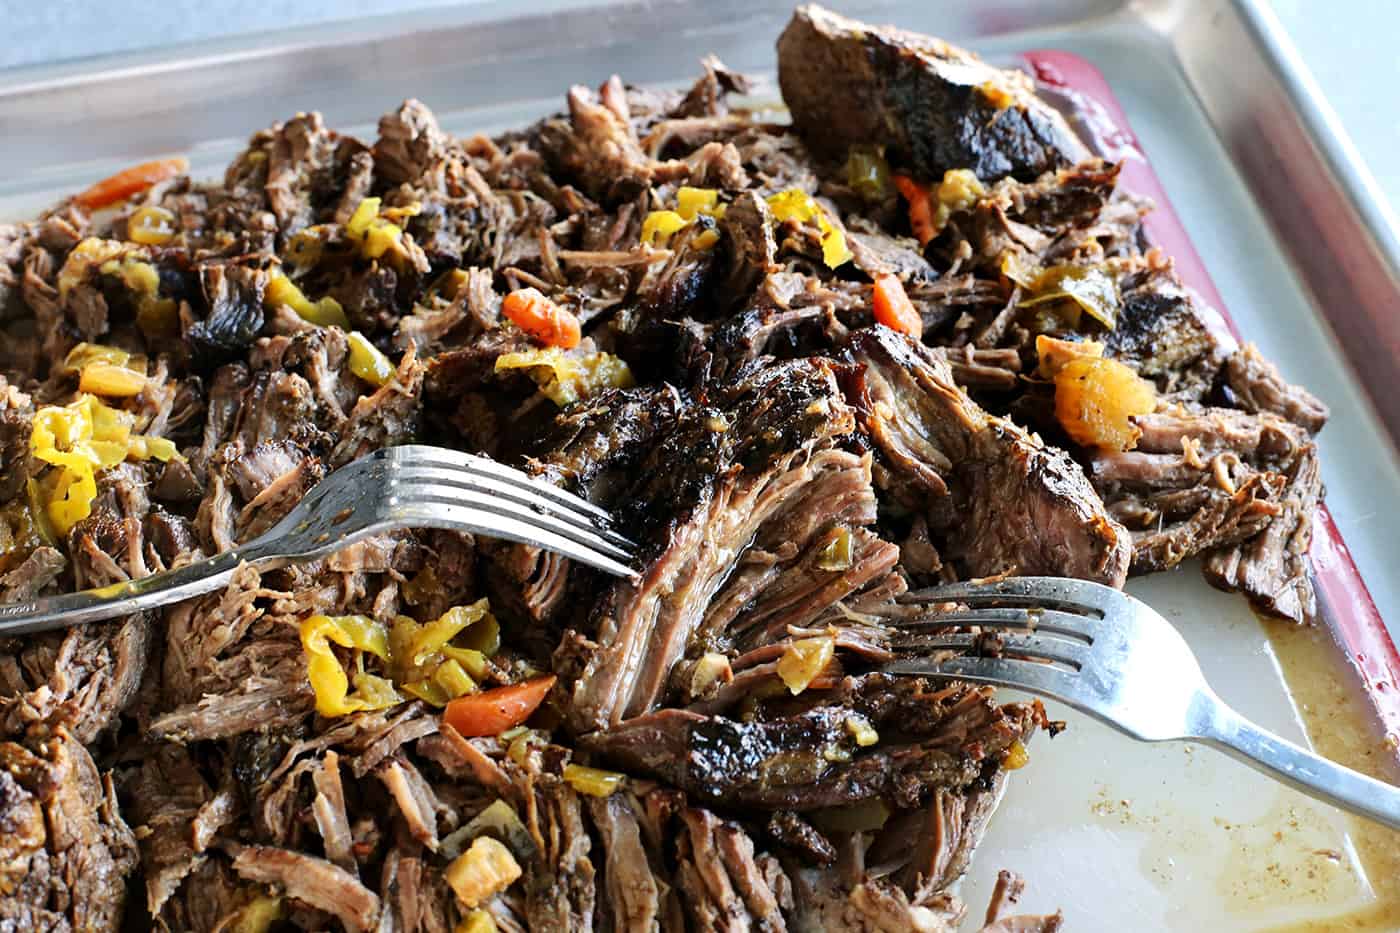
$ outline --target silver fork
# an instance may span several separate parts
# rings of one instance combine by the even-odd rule
[[[268,569],[323,557],[370,535],[395,528],[437,528],[463,531],[537,546],[617,576],[636,575],[629,565],[636,546],[611,528],[608,512],[578,497],[487,458],[431,446],[407,445],[378,450],[332,473],[310,490],[288,515],[261,536],[211,558],[129,582],[22,603],[0,605],[0,637],[31,633],[115,617],[172,603],[222,588],[242,563]]]
[[[901,602],[934,606],[929,613],[900,624],[894,647],[902,653],[919,652],[920,656],[892,661],[883,667],[888,673],[937,676],[1008,686],[1058,700],[1142,741],[1192,740],[1206,743],[1303,792],[1400,830],[1400,789],[1328,761],[1257,726],[1226,705],[1210,688],[1189,645],[1164,617],[1136,598],[1107,586],[1073,579],[1025,577],[986,583],[963,583],[903,594]],[[983,636],[948,630],[973,626],[1001,634],[998,657],[941,654],[975,649]],[[942,612],[939,603],[959,604]]]

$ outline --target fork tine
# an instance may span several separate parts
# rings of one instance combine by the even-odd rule
[[[1114,600],[1121,598],[1121,593],[1114,588],[1084,580],[1050,577],[1012,577],[988,582],[963,582],[909,592],[896,597],[897,602],[908,604],[939,602],[959,602],[971,604],[994,602],[1030,605],[1081,613],[1091,613],[1102,617]]]
[[[1007,655],[1039,658],[1070,666],[1080,671],[1089,661],[1089,648],[1083,642],[1032,635],[1007,634],[1001,637],[1001,649]],[[890,645],[894,650],[908,651],[966,650],[976,647],[981,636],[962,633],[932,636],[915,636],[911,638],[895,638]]]
[[[400,511],[407,505],[415,503],[434,503],[446,506],[456,505],[478,510],[482,513],[511,519],[540,533],[547,532],[559,539],[571,541],[616,561],[629,562],[633,556],[630,550],[617,545],[590,529],[582,528],[551,515],[514,502],[478,492],[456,485],[434,483],[415,483],[405,489],[411,489],[411,500],[396,504]],[[534,543],[527,537],[524,543]]]
[[[506,483],[494,476],[479,474],[469,469],[431,465],[399,464],[397,478],[402,482],[416,488],[419,484],[452,486],[471,492],[486,494],[515,503],[537,514],[546,514],[586,531],[593,532],[620,548],[632,549],[636,546],[624,536],[603,525],[591,516],[539,494],[540,490],[532,487],[528,489]]]
[[[1054,610],[1039,610],[1034,607],[994,608],[935,612],[923,617],[895,623],[897,630],[910,633],[932,631],[956,627],[977,626],[1042,631],[1092,642],[1102,624],[1101,620],[1081,615]]]
[[[435,502],[418,500],[400,505],[399,513],[402,518],[413,522],[416,527],[434,527],[458,530],[464,527],[493,537],[546,548],[581,563],[621,577],[635,578],[639,575],[635,569],[594,548],[528,520],[524,520],[485,505],[468,504],[460,498]]]
[[[531,477],[516,469],[504,465],[485,457],[447,449],[422,445],[405,445],[391,450],[404,452],[395,458],[406,464],[430,465],[436,463],[465,468],[483,475],[489,475],[516,487],[537,493],[575,511],[591,515],[600,522],[611,523],[612,516],[608,511],[558,487]]]
[[[1043,663],[1005,658],[956,657],[936,662],[931,659],[911,659],[894,661],[883,666],[886,673],[943,677],[1015,688],[1059,700],[1080,709],[1083,701],[1077,697],[1076,684],[1080,675]]]

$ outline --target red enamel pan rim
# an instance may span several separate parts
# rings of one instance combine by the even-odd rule
[[[1179,219],[1157,175],[1142,152],[1119,103],[1099,69],[1080,56],[1060,50],[1036,50],[1022,56],[1040,82],[1074,96],[1082,106],[1088,127],[1110,158],[1122,161],[1121,178],[1125,189],[1152,197],[1157,207],[1143,222],[1151,240],[1173,258],[1181,279],[1221,313],[1224,325],[1237,334],[1219,293]],[[1392,750],[1400,747],[1400,655],[1335,523],[1325,505],[1319,511],[1310,551],[1321,613],[1347,658],[1351,661]]]

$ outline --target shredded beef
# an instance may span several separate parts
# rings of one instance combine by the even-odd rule
[[[1027,75],[995,68],[948,43],[802,6],[778,40],[778,71],[791,126],[735,104],[752,83],[711,56],[688,91],[629,86],[619,77],[566,91],[558,114],[498,136],[454,137],[422,101],[405,100],[362,142],[303,112],[252,135],[218,181],[170,178],[92,216],[68,199],[28,223],[0,226],[0,603],[144,578],[228,551],[274,528],[329,472],[380,448],[417,441],[487,455],[596,503],[638,547],[636,579],[614,579],[537,548],[443,530],[388,529],[311,562],[236,570],[223,590],[145,614],[0,643],[0,929],[387,930],[444,933],[490,920],[498,930],[954,930],[968,910],[954,893],[1009,781],[1008,757],[1050,724],[1040,703],[1003,702],[991,687],[887,675],[912,586],[1006,574],[1059,574],[1113,584],[1199,556],[1209,581],[1287,619],[1316,615],[1307,554],[1322,490],[1317,439],[1328,408],[1228,330],[1151,243],[1142,221],[1151,203],[1120,186],[1120,165],[1093,158]],[[1152,383],[1156,408],[1127,423],[1127,449],[1087,446],[1061,421],[1043,339],[1119,363]],[[52,426],[84,410],[114,432],[90,478],[43,449]],[[557,680],[525,722],[474,724],[471,709],[542,673]],[[1012,916],[1020,881],[1003,872],[982,931],[1055,931],[1061,915]],[[576,346],[546,346],[519,313],[527,287],[579,325]],[[100,356],[142,378],[136,394],[93,394],[84,367]],[[474,844],[510,852],[519,880],[467,879]],[[896,332],[872,295],[875,280],[903,288],[911,312]],[[1097,282],[1103,303],[1088,306],[1062,290],[1081,278]],[[910,217],[909,184],[929,188],[934,217]],[[168,211],[170,238],[145,245],[137,229]],[[480,599],[491,614],[436,643]]]
[[[119,812],[110,774],[101,774],[87,751],[61,720],[35,723],[0,746],[0,827],[0,876],[6,889],[0,901],[0,926],[18,930],[117,929],[127,899],[125,878],[136,862],[135,838]]]
[[[856,385],[861,426],[893,470],[902,475],[913,506],[929,513],[931,525],[947,536],[939,550],[960,563],[969,576],[988,576],[1006,572],[1076,576],[1121,586],[1126,574],[1129,557],[1128,535],[1109,515],[1077,464],[1062,452],[1047,446],[1009,420],[988,415],[957,387],[947,364],[916,344],[887,329],[878,328],[856,335],[852,343],[854,357],[864,367]]]
[[[293,897],[338,919],[348,930],[360,933],[374,929],[380,915],[381,903],[379,897],[360,883],[349,873],[321,859],[281,849],[256,846],[242,849],[232,863],[234,870],[245,879],[264,884],[274,885]]]

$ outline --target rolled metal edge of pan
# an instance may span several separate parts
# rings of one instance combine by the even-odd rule
[[[1400,221],[1274,13],[1261,0],[1214,0],[1180,11],[1165,28],[1186,77],[1320,309],[1388,433],[1393,456],[1400,447],[1400,395],[1394,391],[1400,363]]]

